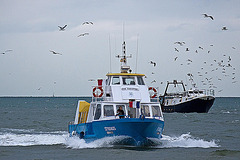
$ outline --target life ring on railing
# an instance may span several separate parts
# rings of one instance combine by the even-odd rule
[[[103,95],[103,91],[102,87],[94,87],[93,90],[93,96],[96,97],[102,97]],[[97,91],[95,90],[99,89],[101,92],[99,95]]]
[[[154,98],[157,96],[157,90],[155,88],[151,87],[148,88],[149,91],[153,90],[154,94],[151,94],[153,95],[149,97]]]

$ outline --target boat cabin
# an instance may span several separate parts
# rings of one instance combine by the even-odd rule
[[[93,93],[92,102],[87,104],[87,114],[80,111],[86,104],[79,100],[79,109],[77,109],[75,120],[75,124],[83,123],[102,120],[107,120],[127,118],[141,118],[139,117],[150,118],[163,119],[163,117],[160,105],[158,102],[151,102],[149,93],[148,88],[144,81],[144,74],[128,73],[110,73],[106,75],[108,79],[102,79],[98,80],[98,86],[93,86]],[[119,113],[120,107],[123,113],[120,115]]]
[[[141,103],[146,103],[150,102],[150,98],[148,88],[143,79],[144,75],[145,74],[125,73],[111,73],[107,74],[107,79],[103,80],[98,80],[98,86],[93,87],[93,100],[96,101],[100,100],[118,102],[129,102],[129,100],[137,101],[141,101]]]

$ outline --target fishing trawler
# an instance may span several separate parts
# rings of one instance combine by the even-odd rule
[[[200,90],[196,88],[196,82],[195,84],[192,77],[192,73],[187,75],[190,76],[190,80],[192,83],[193,88],[186,90],[186,89],[183,82],[181,81],[173,80],[173,82],[167,82],[167,85],[164,93],[163,96],[160,96],[160,100],[163,112],[175,112],[188,113],[192,112],[203,113],[207,113],[213,104],[215,99],[214,95],[214,91],[213,89],[207,90]],[[173,87],[170,92],[169,85],[173,86]],[[180,88],[183,90],[179,91],[175,90]]]
[[[93,87],[92,94],[92,102],[90,103],[80,100],[78,103],[74,122],[69,122],[68,131],[70,136],[77,136],[87,142],[89,142],[106,137],[124,137],[120,144],[133,145],[139,146],[146,145],[152,145],[155,140],[161,138],[164,126],[164,121],[161,107],[159,102],[152,102],[148,88],[144,81],[144,74],[131,73],[130,66],[127,65],[127,58],[131,57],[126,55],[126,45],[124,41],[122,45],[123,54],[116,57],[120,58],[121,66],[121,73],[109,73],[106,75],[107,79],[98,79],[98,85]]]

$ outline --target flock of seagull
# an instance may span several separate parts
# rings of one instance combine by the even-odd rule
[[[233,84],[237,83],[239,81],[237,81],[235,76],[236,72],[236,67],[235,67],[231,64],[232,58],[230,55],[223,54],[221,59],[217,60],[216,58],[212,60],[209,61],[211,62],[204,61],[200,68],[195,75],[196,79],[201,82],[201,86],[204,86],[207,90],[207,88],[211,89],[215,89],[219,92],[221,92],[224,90],[220,87],[216,86],[215,82],[220,81],[227,78],[231,80]],[[181,53],[184,51],[184,52],[189,53],[201,54],[206,53],[210,54],[211,50],[211,48],[215,46],[211,43],[208,47],[198,46],[197,48],[193,49],[186,47],[186,42],[182,41],[177,41],[175,42],[174,43],[175,47],[174,48],[175,53]],[[179,64],[182,66],[185,65],[191,68],[193,68],[194,63],[192,59],[188,58],[182,61],[182,57],[178,54],[178,56],[174,56],[174,60],[172,61],[176,62],[181,61]],[[203,18],[208,18],[214,21],[214,17],[210,15],[206,14],[201,14],[205,17]],[[149,63],[154,67],[156,66],[156,62],[150,61]],[[226,31],[229,29],[225,26],[223,26],[221,30]],[[154,80],[150,83],[155,83],[158,81]],[[187,75],[191,74],[193,78],[193,73],[187,73]],[[236,47],[232,47],[232,49],[236,50]],[[164,82],[160,82],[161,85]],[[213,72],[214,74],[216,76],[213,76]],[[153,71],[152,74],[154,74]]]
[[[59,31],[65,31],[65,30],[68,25],[63,25],[65,26],[57,26],[59,27]],[[83,22],[82,25],[93,25],[93,22],[89,21],[85,21],[87,22]],[[78,37],[82,37],[90,34],[87,32],[84,33],[82,33],[77,36]],[[51,54],[58,55],[63,55],[60,53],[56,52],[52,50],[49,51],[53,53]]]
[[[203,86],[207,86],[208,84],[208,88],[217,88],[217,86],[213,84],[214,79],[221,82],[224,77],[229,77],[232,79],[232,83],[236,83],[237,81],[235,75],[236,68],[230,63],[232,59],[230,55],[228,55],[224,54],[222,59],[221,60],[217,60],[215,59],[211,62],[210,63],[205,61],[203,62],[202,66],[198,72],[197,71],[197,75],[201,81],[201,82]],[[174,41],[174,45],[179,45],[178,47],[174,47],[174,51],[177,53],[181,53],[182,48],[180,51],[179,47],[184,47],[187,43],[183,41],[176,41],[175,43]],[[194,51],[197,55],[197,53],[201,53],[205,50],[202,46],[198,46],[200,47],[193,49],[193,50],[188,47],[185,47],[185,52],[189,52]],[[214,21],[214,17],[205,13],[203,14],[204,18],[208,18]],[[63,26],[58,26],[60,32],[61,31],[65,31],[68,25],[67,24]],[[214,77],[209,74],[212,72],[219,72],[222,74]],[[62,55],[62,53],[57,52],[53,50],[49,50],[52,54],[57,55]],[[188,59],[186,61],[186,65],[192,65],[193,61],[194,60]],[[82,23],[82,25],[93,25],[93,22],[87,21]],[[89,34],[90,33],[86,32],[78,35],[77,37],[81,37],[89,35]],[[2,52],[0,54],[6,54],[13,51],[12,49],[9,49]],[[157,63],[153,61],[148,62],[154,67],[156,67]],[[174,58],[174,62],[178,62],[179,56],[175,56]],[[221,30],[226,31],[229,29],[225,26],[223,26]],[[206,52],[206,53],[210,53],[211,51],[209,48]],[[150,83],[155,83],[158,81],[154,80]],[[222,93],[223,89],[222,89],[221,89],[217,91]],[[208,46],[212,47],[215,45],[211,44]],[[184,63],[180,63],[180,65],[184,65]],[[209,67],[211,67],[211,71],[209,71]],[[234,47],[232,47],[232,49],[237,49]],[[38,90],[42,89],[41,88],[41,87],[37,89]],[[164,82],[160,82],[161,85]],[[154,74],[154,72],[151,73]]]

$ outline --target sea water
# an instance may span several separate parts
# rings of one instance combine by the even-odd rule
[[[85,100],[89,102],[92,99],[88,97],[41,97],[37,98],[31,97],[4,97],[0,99],[0,160],[10,159],[12,160],[27,159],[59,159],[57,160],[74,159],[136,159],[140,160],[153,159],[240,159],[240,98],[216,98],[213,106],[208,113],[164,113],[165,125],[162,140],[155,139],[157,145],[145,147],[124,146],[115,144],[126,137],[106,137],[87,144],[83,139],[68,136],[67,127],[69,121],[73,121],[78,100]]]

